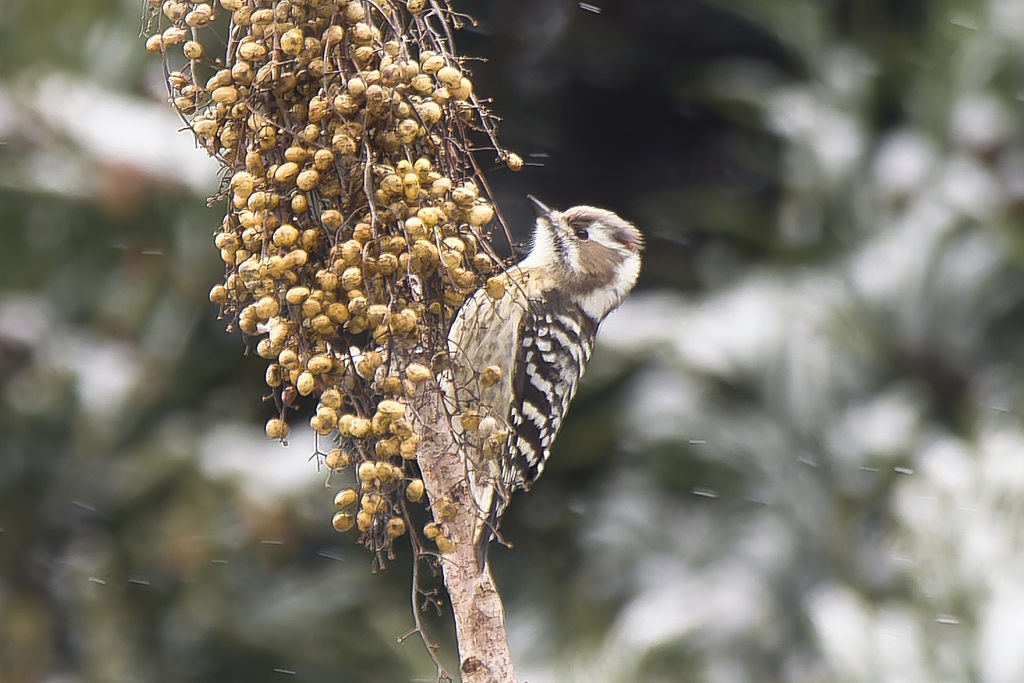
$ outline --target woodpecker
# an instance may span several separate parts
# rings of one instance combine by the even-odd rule
[[[531,196],[538,213],[529,254],[488,286],[470,296],[456,315],[448,336],[451,371],[442,387],[454,430],[462,445],[472,498],[482,514],[477,540],[481,564],[513,491],[528,490],[544,470],[553,443],[591,355],[598,326],[635,286],[640,270],[644,239],[635,226],[609,211],[589,206],[578,206],[562,211],[552,210]]]

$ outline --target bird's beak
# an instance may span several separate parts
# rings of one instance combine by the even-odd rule
[[[527,195],[527,198],[532,202],[537,213],[538,217],[542,217],[550,213],[551,213],[551,209],[535,197],[532,195]]]

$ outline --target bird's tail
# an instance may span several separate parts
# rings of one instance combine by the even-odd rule
[[[487,554],[491,542],[496,539],[501,540],[498,530],[502,514],[507,504],[507,497],[501,489],[492,483],[485,486],[473,487],[473,496],[481,512],[475,537],[476,555],[478,569],[482,572],[486,566]]]

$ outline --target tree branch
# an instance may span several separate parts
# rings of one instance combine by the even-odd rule
[[[455,440],[439,388],[435,383],[423,382],[419,388],[415,405],[421,438],[418,460],[435,522],[441,526],[448,542],[441,558],[444,580],[454,615],[463,683],[517,683],[508,647],[502,602],[486,563],[479,568],[474,540],[483,521],[469,490],[466,461]]]

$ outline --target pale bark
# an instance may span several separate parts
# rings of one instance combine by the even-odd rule
[[[487,566],[479,567],[474,543],[479,527],[483,522],[469,491],[464,458],[455,442],[447,413],[438,387],[424,382],[417,397],[416,408],[421,437],[418,459],[426,491],[430,499],[435,521],[443,526],[454,545],[453,551],[441,555],[444,580],[454,615],[463,683],[518,683],[514,673],[505,630],[503,605]],[[441,518],[437,503],[443,499],[453,504],[441,506],[448,517]]]

